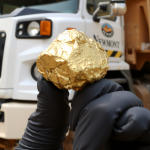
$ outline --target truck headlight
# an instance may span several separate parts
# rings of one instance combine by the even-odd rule
[[[28,26],[27,31],[30,36],[35,36],[39,33],[40,29],[40,26],[38,22],[34,21],[32,21]]]
[[[36,63],[34,63],[31,68],[31,75],[33,78],[33,79],[37,81],[37,80],[40,75],[40,74],[37,70]]]
[[[35,38],[33,39],[40,38],[50,38],[52,35],[52,21],[49,19],[40,19],[42,20],[22,21],[18,22],[16,28],[16,37],[19,38]]]

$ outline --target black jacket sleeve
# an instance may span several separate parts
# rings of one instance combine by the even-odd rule
[[[77,92],[71,104],[72,108],[70,115],[70,121],[69,121],[71,129],[74,131],[75,131],[76,126],[81,112],[84,108],[87,105],[96,99],[106,94],[118,91],[124,91],[121,85],[118,84],[112,81],[106,79],[102,79],[97,82],[95,82],[91,84],[89,84],[85,87],[81,91]]]
[[[70,110],[68,103],[68,91],[64,89],[58,89],[53,83],[46,81],[41,75],[38,80],[38,92],[39,90],[38,98],[38,102],[36,111],[29,117],[27,126],[24,134],[18,146],[15,150],[26,150],[24,149],[33,150],[62,150],[62,143],[64,140],[66,133],[68,130],[68,121]]]
[[[123,130],[123,125],[128,124],[129,119],[132,113],[128,117],[127,114],[123,115],[126,111],[135,107],[139,110],[138,115],[133,108],[133,112],[137,115],[136,119],[138,124],[140,124],[142,120],[140,119],[139,114],[142,113],[143,108],[143,104],[141,100],[137,96],[132,93],[127,91],[123,91],[122,87],[116,83],[105,79],[103,79],[95,83],[87,85],[84,89],[78,92],[75,96],[72,103],[72,107],[70,118],[70,125],[72,130],[75,131],[75,137],[73,150],[100,150],[107,142],[110,138],[113,131],[114,131],[112,138],[115,140],[124,140],[123,138],[127,139],[134,140],[144,133],[144,128],[148,122],[145,121],[142,126],[135,128],[140,130],[136,133],[133,122],[131,124],[128,129],[125,125]],[[123,149],[123,144],[120,149],[113,149],[118,150]],[[145,134],[144,139],[149,135]],[[125,133],[129,136],[124,137]],[[129,133],[134,134],[129,137],[131,135]],[[131,131],[127,134],[129,130]],[[146,126],[149,127],[149,125]],[[120,133],[119,131],[120,128]]]

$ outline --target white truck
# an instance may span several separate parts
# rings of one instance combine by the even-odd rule
[[[37,0],[33,1],[29,0],[24,1],[14,0],[1,0],[0,3],[0,149],[6,150],[7,149],[11,149],[15,144],[17,140],[21,139],[25,129],[29,115],[35,111],[37,103],[37,79],[39,75],[37,71],[35,63],[38,56],[43,50],[45,50],[56,37],[65,30],[74,28],[77,30],[85,32],[85,34],[99,42],[107,52],[110,57],[109,60],[109,70],[106,77],[123,85],[126,90],[134,91],[129,66],[125,61],[124,17],[120,15],[125,14],[126,8],[125,1],[121,0],[44,0]],[[45,25],[43,29],[41,21],[50,22]],[[48,28],[44,33],[41,31],[47,28],[48,24]]]

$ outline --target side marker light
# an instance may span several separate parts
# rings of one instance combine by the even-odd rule
[[[75,29],[77,28],[73,28],[69,27],[66,29],[69,30]]]
[[[51,35],[51,21],[46,20],[42,20],[40,23],[40,35],[44,35],[49,36]]]

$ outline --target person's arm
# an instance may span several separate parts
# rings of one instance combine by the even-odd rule
[[[122,87],[118,84],[112,81],[104,79],[102,79],[97,82],[88,85],[76,94],[72,102],[72,109],[70,115],[70,126],[71,130],[75,131],[75,136],[73,150],[101,150],[105,145],[110,138],[116,122],[121,116],[125,111],[133,107],[143,107],[143,103],[142,102],[137,96],[130,92],[126,91],[124,91]],[[125,118],[124,116],[125,121],[129,121]]]
[[[68,130],[69,124],[68,126],[68,121],[70,110],[68,103],[68,91],[64,89],[58,89],[53,83],[46,81],[41,75],[38,80],[38,92],[39,90],[38,98],[38,102],[36,111],[32,114],[28,120],[28,123],[24,134],[18,146],[15,150],[26,150],[24,149],[33,150],[62,150],[62,142],[64,141],[66,133]]]

